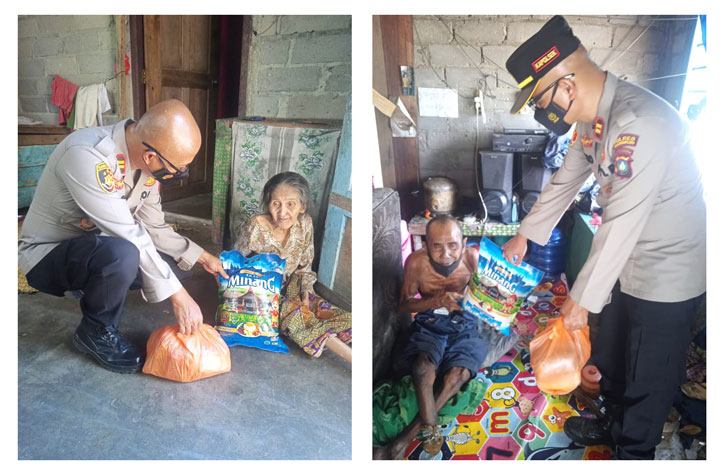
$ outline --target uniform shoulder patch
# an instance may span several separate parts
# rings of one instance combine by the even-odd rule
[[[597,117],[594,122],[594,138],[599,141],[601,141],[603,136],[604,128],[604,119],[600,117]]]
[[[614,175],[622,179],[629,179],[632,175],[632,169],[631,164],[633,161],[632,156],[633,152],[632,149],[622,148],[615,152],[614,171]]]
[[[149,187],[153,186],[156,182],[156,180],[154,177],[150,176],[146,181],[144,185],[148,187]]]
[[[618,135],[614,142],[613,149],[617,149],[624,146],[636,146],[639,136],[635,134],[625,134],[627,133]]]
[[[576,127],[575,126],[574,131],[569,145],[572,146],[577,142],[578,136],[578,131]]]
[[[96,163],[95,172],[96,178],[99,185],[102,190],[107,193],[112,193],[116,190],[123,189],[123,181],[115,179],[110,169],[106,163],[102,162],[97,164]]]
[[[126,175],[127,171],[127,159],[125,155],[123,154],[117,154],[116,158],[117,158],[118,165],[121,172],[121,175]]]

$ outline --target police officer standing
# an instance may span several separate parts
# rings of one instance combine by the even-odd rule
[[[141,289],[146,302],[155,302],[170,299],[182,334],[196,333],[203,321],[200,309],[177,278],[199,261],[208,272],[226,277],[220,260],[190,240],[179,235],[165,222],[162,210],[159,181],[184,178],[201,145],[200,130],[188,108],[179,100],[166,100],[150,108],[139,121],[125,120],[114,125],[81,129],[66,137],[52,153],[44,169],[19,237],[19,264],[31,286],[46,293],[62,297],[66,291],[81,292],[80,305],[83,317],[74,335],[73,344],[79,350],[90,355],[103,367],[114,372],[126,373],[140,371],[144,360],[144,351],[130,342],[117,328],[128,289]]]
[[[563,430],[578,445],[611,444],[619,459],[652,459],[666,419],[685,372],[685,356],[698,303],[706,290],[706,213],[701,180],[691,146],[688,125],[670,104],[643,88],[619,79],[593,63],[563,17],[555,16],[511,55],[506,64],[521,90],[511,111],[516,114],[527,105],[534,109],[534,119],[558,135],[566,134],[575,123],[570,147],[561,168],[555,174],[520,227],[518,234],[503,246],[504,257],[519,265],[527,249],[527,239],[543,245],[587,178],[593,173],[602,188],[596,200],[603,209],[602,223],[595,235],[589,255],[561,309],[565,327],[572,330],[587,326],[588,312],[599,313],[599,329],[592,351],[592,360],[602,373],[601,390],[608,411],[604,419],[570,417]]]

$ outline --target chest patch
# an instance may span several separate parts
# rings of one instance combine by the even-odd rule
[[[589,148],[593,147],[594,141],[585,133],[584,133],[581,139],[582,147],[585,148]]]
[[[99,185],[102,190],[107,193],[112,193],[116,190],[123,189],[123,181],[118,180],[114,178],[113,174],[109,168],[106,163],[100,163],[96,165],[96,170],[95,174]]]

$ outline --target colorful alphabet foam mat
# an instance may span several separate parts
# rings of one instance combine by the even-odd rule
[[[513,326],[521,336],[519,344],[491,366],[480,371],[474,380],[485,382],[488,387],[483,400],[472,415],[460,415],[446,426],[443,433],[446,437],[440,452],[434,456],[424,452],[420,439],[415,439],[406,450],[405,459],[412,460],[530,460],[557,459],[600,460],[609,459],[613,453],[608,446],[578,447],[563,432],[564,420],[573,415],[595,416],[573,394],[554,396],[542,392],[538,389],[531,365],[528,345],[533,336],[545,327],[548,320],[558,315],[557,309],[562,305],[568,294],[568,287],[564,277],[560,279],[546,279],[533,291],[537,298],[535,303],[524,302]]]

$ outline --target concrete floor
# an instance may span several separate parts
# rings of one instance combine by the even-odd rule
[[[60,298],[37,292],[31,295],[19,294],[18,333],[18,459],[351,459],[351,365],[326,351],[319,359],[312,359],[293,343],[286,340],[292,355],[287,355],[238,346],[231,348],[232,369],[230,373],[184,384],[144,374],[115,374],[101,368],[92,359],[77,352],[70,341],[81,318],[77,300],[68,296]],[[175,323],[169,301],[149,305],[137,290],[129,293],[120,329],[138,344],[144,345],[150,333],[161,326]],[[200,266],[195,266],[193,276],[184,285],[200,305],[206,323],[213,325],[216,306],[216,283]],[[220,251],[211,241],[209,227],[186,223],[180,225],[180,231],[214,254]]]

